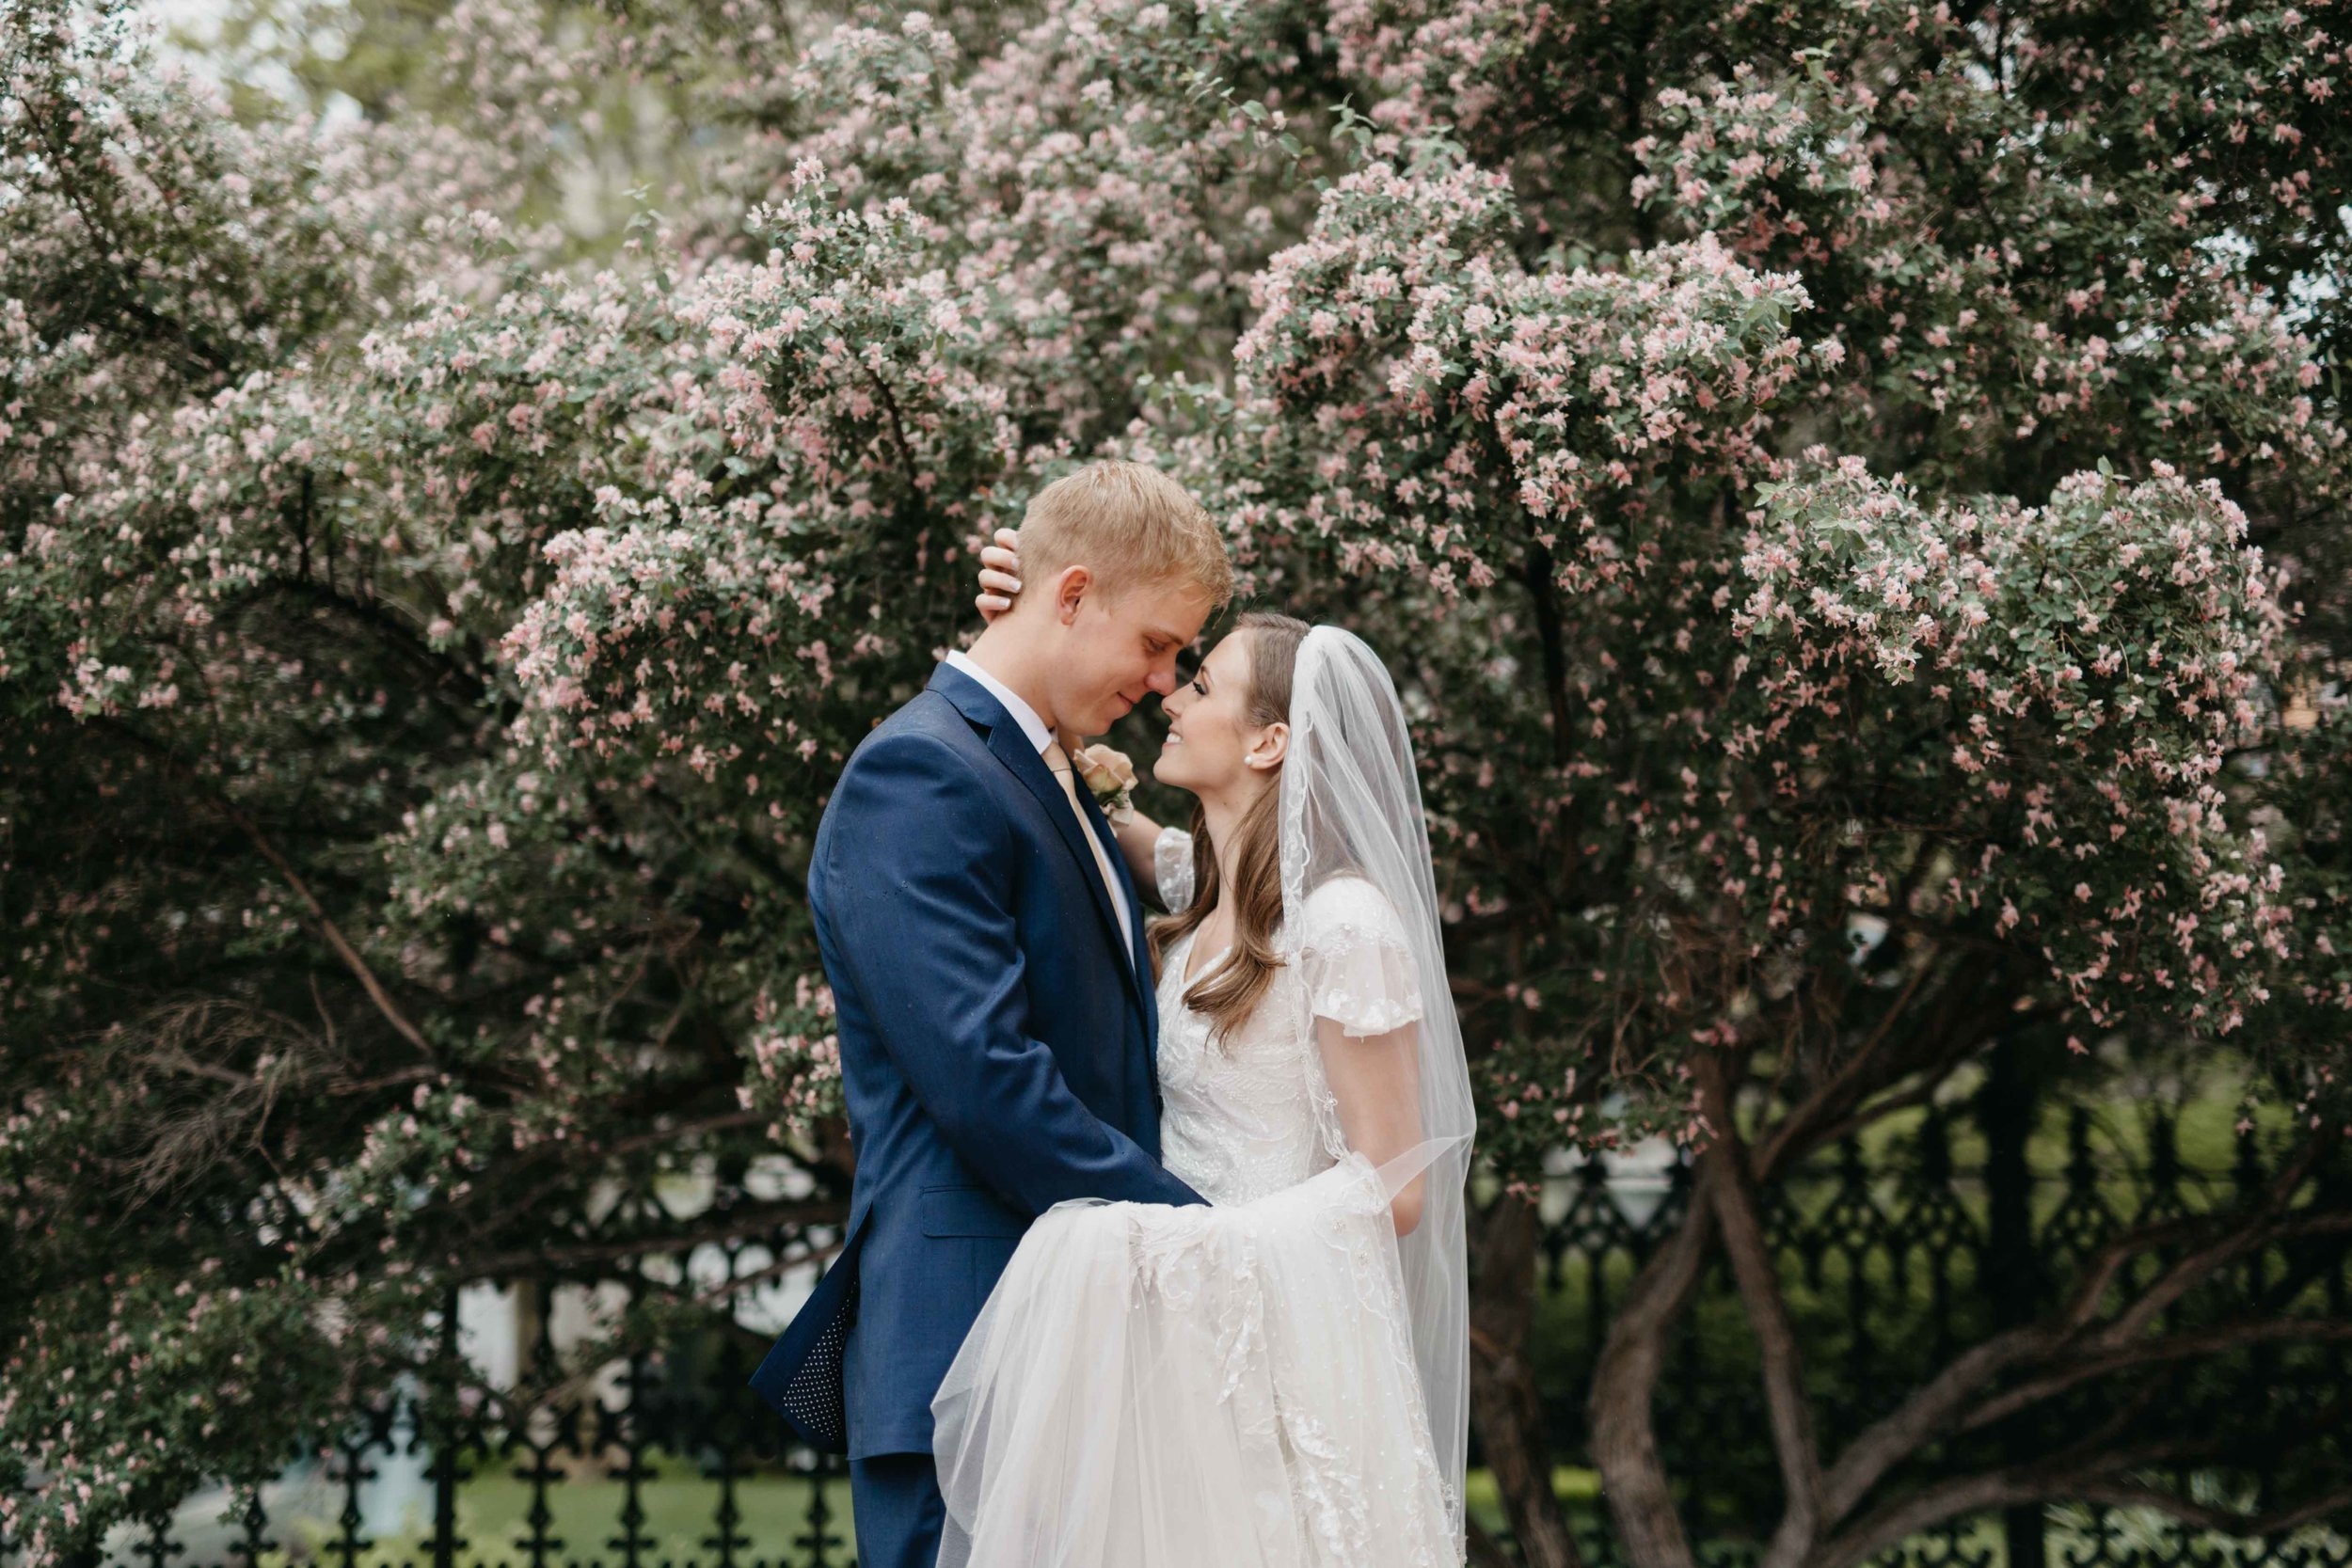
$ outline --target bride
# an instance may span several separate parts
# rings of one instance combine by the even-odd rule
[[[1460,1034],[1447,986],[1429,851],[1406,720],[1385,668],[1346,630],[1256,612],[1243,617],[1164,705],[1169,727],[1153,775],[1198,798],[1190,833],[1132,814],[1117,829],[1129,862],[1174,914],[1154,926],[1164,1164],[1211,1201],[1207,1208],[1082,1200],[1056,1205],[1030,1227],[934,1397],[934,1453],[946,1509],[940,1568],[1454,1568],[1462,1561],[1468,1366],[1464,1194],[1473,1117]],[[1009,534],[999,534],[983,587],[1017,591]]]

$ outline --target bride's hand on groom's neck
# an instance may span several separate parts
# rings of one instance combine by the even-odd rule
[[[984,621],[991,624],[999,616],[1009,611],[1022,585],[1018,576],[1017,531],[1008,528],[995,531],[992,542],[980,550],[979,592],[974,601]],[[1065,749],[1075,749],[1066,737]]]

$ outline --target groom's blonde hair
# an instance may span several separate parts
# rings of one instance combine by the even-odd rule
[[[1020,566],[1025,581],[1044,581],[1072,565],[1084,564],[1105,593],[1184,582],[1207,595],[1214,614],[1233,597],[1233,576],[1222,535],[1205,509],[1174,479],[1145,464],[1120,459],[1093,461],[1046,486],[1030,499],[1019,534]]]

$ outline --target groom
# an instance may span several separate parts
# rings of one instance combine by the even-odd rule
[[[1055,736],[1103,733],[1150,693],[1173,691],[1175,657],[1232,594],[1232,570],[1212,520],[1174,481],[1141,464],[1101,461],[1054,483],[1031,499],[1020,535],[1025,591],[966,653],[950,654],[924,690],[878,727],[853,753],[822,816],[806,885],[824,968],[834,990],[855,1173],[848,1228],[838,1257],[754,1376],[753,1385],[807,1441],[849,1455],[860,1568],[932,1568],[945,1512],[932,1460],[930,1398],[1030,1221],[1056,1202],[1080,1196],[1184,1204],[1204,1200],[1159,1165],[1156,1019],[1141,909],[1113,836]]]

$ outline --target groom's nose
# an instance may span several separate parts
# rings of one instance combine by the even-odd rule
[[[1150,689],[1165,698],[1172,694],[1177,684],[1172,655],[1166,665],[1153,668],[1147,678],[1147,684]]]

